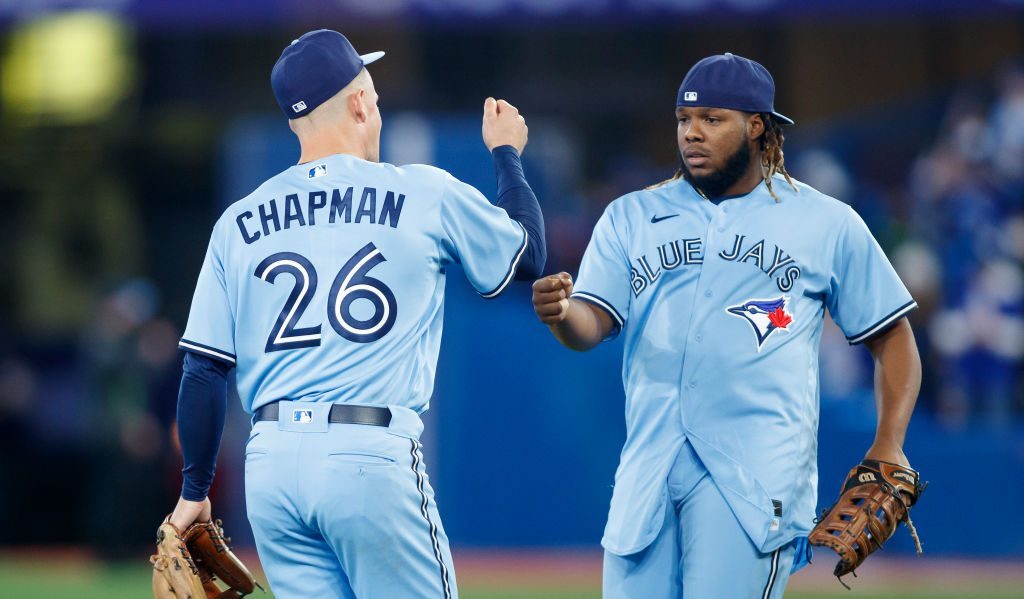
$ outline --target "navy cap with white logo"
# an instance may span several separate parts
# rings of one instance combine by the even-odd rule
[[[274,66],[271,75],[271,84],[277,101],[287,118],[292,119],[304,116],[329,99],[351,82],[365,66],[384,56],[382,51],[359,55],[345,36],[333,30],[322,29],[306,33],[286,47]]]
[[[715,107],[754,113],[770,113],[782,123],[791,125],[795,122],[774,110],[775,83],[772,77],[765,67],[755,61],[729,53],[704,58],[695,64],[686,75],[679,89],[676,106]]]

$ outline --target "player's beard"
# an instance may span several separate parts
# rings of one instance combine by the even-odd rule
[[[716,198],[724,195],[725,191],[742,178],[746,173],[750,163],[751,155],[749,145],[742,139],[738,148],[727,160],[725,165],[720,169],[705,176],[697,177],[691,174],[684,160],[681,157],[682,173],[686,181],[703,193],[707,198]]]

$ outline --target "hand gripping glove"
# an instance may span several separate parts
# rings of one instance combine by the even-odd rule
[[[184,541],[174,526],[166,521],[157,529],[157,553],[149,558],[153,568],[152,587],[154,599],[205,599],[207,596],[196,565],[191,557]]]
[[[921,484],[919,473],[911,468],[876,460],[864,460],[850,471],[846,478],[838,501],[831,507],[823,511],[809,537],[809,542],[813,545],[828,547],[840,556],[834,572],[843,585],[842,576],[854,572],[872,552],[880,548],[894,533],[900,522],[905,522],[915,543],[918,554],[922,552],[921,543],[909,515],[910,508],[915,504],[926,486]]]

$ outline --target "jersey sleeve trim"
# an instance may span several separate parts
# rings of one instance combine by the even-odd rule
[[[850,345],[854,345],[862,343],[884,329],[897,320],[917,307],[916,301],[912,300],[898,308],[864,331],[854,336],[846,336]]]
[[[613,307],[611,303],[597,295],[581,291],[577,291],[572,294],[571,298],[577,298],[597,306],[607,312],[611,317],[619,330],[624,326],[624,320],[617,310]]]
[[[208,346],[184,339],[180,339],[178,346],[180,349],[212,357],[232,365],[236,365],[236,355]]]
[[[505,289],[514,277],[520,261],[527,247],[529,240],[528,233],[521,223],[515,221],[522,231],[523,235],[523,240],[518,250],[511,261],[508,271],[500,284],[494,289],[486,293],[481,293],[481,296],[486,299],[492,299],[500,295]]]

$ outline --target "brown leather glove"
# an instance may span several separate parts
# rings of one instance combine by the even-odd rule
[[[174,526],[166,521],[157,529],[157,553],[149,558],[153,566],[152,585],[154,599],[205,599],[207,595],[199,576],[199,572],[180,534]]]
[[[192,524],[182,536],[196,567],[205,592],[201,597],[209,599],[235,599],[251,593],[258,587],[263,590],[247,568],[228,547],[229,539],[225,538],[221,520],[212,521]],[[229,588],[222,592],[215,581],[219,580]]]
[[[813,545],[828,547],[840,556],[834,572],[838,578],[855,571],[871,553],[880,548],[894,533],[900,522],[905,522],[914,540],[918,554],[922,552],[921,544],[908,512],[924,490],[918,471],[896,464],[875,460],[864,460],[850,471],[846,478],[838,501],[823,512],[809,536],[809,542]]]

